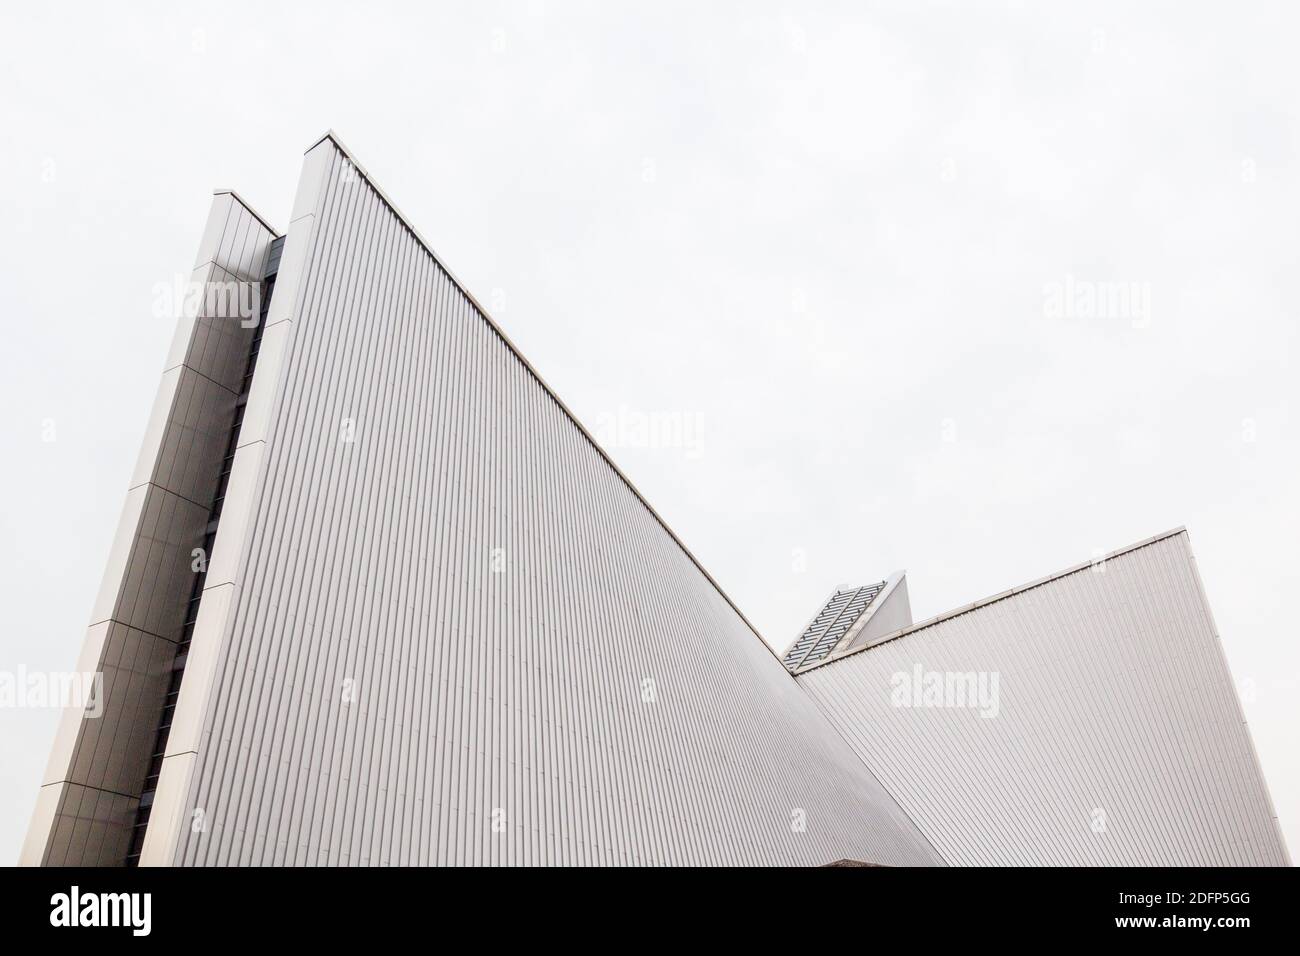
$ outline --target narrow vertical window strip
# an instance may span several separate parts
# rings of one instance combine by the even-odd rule
[[[142,787],[125,863],[130,868],[138,865],[166,750],[172,720],[182,684],[190,646],[205,586],[207,562],[210,558],[225,498],[245,411],[264,331],[284,239],[280,237],[272,242],[267,264],[267,273],[262,282],[259,320],[250,343],[233,419],[210,511],[203,545],[204,569],[196,573],[188,602],[181,636],[176,648],[171,668],[171,677],[159,719],[151,758]]]

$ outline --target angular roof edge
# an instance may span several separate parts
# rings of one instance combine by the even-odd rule
[[[577,427],[581,433],[718,593],[756,637],[785,673],[789,674],[780,657],[746,616],[604,449],[515,344],[483,305],[447,265],[413,223],[394,203],[334,131],[330,128],[304,151],[309,152],[328,139],[341,152],[404,226],[473,305],[489,326],[563,412]]]
[[[795,676],[799,677],[819,668],[846,660],[879,647],[920,630],[926,629],[942,622],[982,608],[1093,567],[1099,561],[1106,561],[1180,535],[1186,535],[1186,526],[1181,526],[1116,550],[1095,559],[1077,564],[1057,572],[966,605],[960,606],[886,635],[869,645],[811,665],[800,670]]]
[[[263,225],[269,231],[277,238],[281,238],[285,235],[272,225],[259,213],[237,192],[233,189],[225,188],[218,188],[213,190],[213,196],[229,195]]]

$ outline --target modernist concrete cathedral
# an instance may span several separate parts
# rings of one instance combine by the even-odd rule
[[[926,622],[913,623],[903,574],[833,593],[781,660],[332,133],[309,148],[284,235],[228,190],[216,193],[194,263],[195,308],[183,308],[78,666],[104,675],[98,716],[69,710],[57,735],[21,860],[42,865],[713,865],[1176,864],[1281,865],[1289,861],[1187,539],[1180,529]]]

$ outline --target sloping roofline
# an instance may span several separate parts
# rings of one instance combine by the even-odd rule
[[[256,219],[277,239],[285,237],[283,233],[272,225],[259,213],[234,189],[226,188],[218,188],[213,191],[213,196],[229,195]]]
[[[1109,553],[1099,558],[1084,562],[1025,584],[943,613],[886,635],[870,645],[810,665],[799,670],[796,677],[825,666],[843,661],[939,623],[971,612],[1088,569],[1100,562],[1104,562],[1179,535],[1186,535],[1186,526],[1181,526]]]
[[[746,616],[627,476],[513,342],[484,306],[452,271],[410,220],[395,204],[334,132],[330,128],[304,151],[308,153],[326,140],[330,140],[372,188],[384,203],[471,303],[496,334],[611,468],[756,637],[785,673],[790,674],[780,657]]]

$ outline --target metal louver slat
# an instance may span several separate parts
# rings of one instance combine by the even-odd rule
[[[807,664],[822,660],[833,650],[884,588],[885,581],[835,592],[799,638],[786,653],[783,662],[790,670],[795,671]]]

